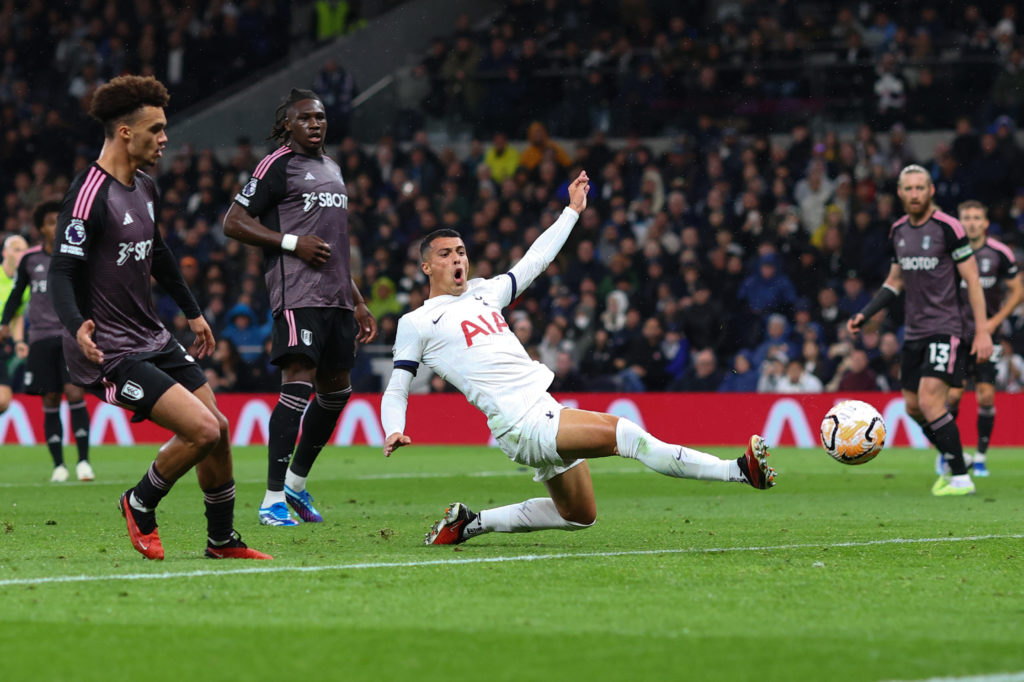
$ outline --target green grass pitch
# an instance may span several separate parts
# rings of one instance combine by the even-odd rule
[[[275,555],[274,562],[213,561],[202,558],[205,524],[202,501],[192,474],[181,480],[159,509],[166,561],[146,562],[131,548],[115,504],[119,493],[137,480],[154,455],[155,447],[95,447],[96,483],[50,484],[46,449],[4,446],[0,463],[0,676],[5,680],[516,680],[902,680],[1003,674],[1024,677],[1024,452],[998,449],[990,454],[991,479],[979,479],[977,496],[935,499],[930,494],[932,457],[928,452],[891,449],[863,467],[842,467],[820,452],[777,448],[771,457],[780,474],[777,488],[762,493],[740,485],[668,479],[620,458],[592,462],[600,518],[593,528],[577,533],[492,534],[456,548],[422,547],[423,534],[449,501],[460,500],[477,510],[544,494],[543,488],[494,449],[415,446],[385,460],[377,448],[329,448],[321,455],[309,484],[327,521],[288,529],[259,527],[255,516],[265,473],[263,448],[236,449],[236,526],[250,545]]]

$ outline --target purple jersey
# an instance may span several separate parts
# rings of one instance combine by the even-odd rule
[[[972,252],[964,229],[957,219],[937,209],[927,221],[917,226],[911,224],[907,215],[894,223],[890,231],[889,248],[893,262],[901,267],[906,295],[905,306],[905,340],[916,340],[935,335],[949,335],[963,339],[965,334],[961,310],[963,303],[959,295],[960,279],[956,264],[972,257]]]
[[[35,246],[25,251],[18,265],[15,287],[19,287],[22,281],[30,291],[29,307],[26,318],[28,325],[27,337],[30,343],[62,334],[63,328],[47,292],[47,277],[52,256],[44,250],[42,246]]]
[[[1006,282],[1018,275],[1018,269],[1013,252],[1008,246],[990,237],[986,237],[985,241],[974,253],[978,266],[980,282],[984,293],[987,317],[992,317],[1001,307],[1005,296]],[[967,338],[973,336],[975,329],[973,313],[969,301],[966,282],[962,282],[961,290],[965,329]]]
[[[251,179],[233,200],[270,230],[298,236],[315,234],[331,246],[331,254],[326,264],[318,268],[312,267],[292,253],[275,248],[264,251],[265,278],[273,311],[276,316],[286,309],[319,307],[354,309],[350,270],[350,251],[347,220],[348,195],[338,165],[328,157],[311,157],[294,152],[290,147],[284,146],[265,157],[257,166]]]
[[[54,258],[71,258],[87,262],[88,286],[86,291],[76,291],[76,297],[81,314],[95,323],[94,341],[104,355],[102,374],[107,374],[127,356],[160,350],[172,339],[157,315],[151,291],[151,272],[155,239],[164,248],[156,233],[154,217],[159,208],[156,184],[147,174],[137,170],[133,186],[124,186],[95,163],[76,178],[64,199],[58,222]],[[101,368],[86,359],[72,334],[65,330],[63,346],[70,374],[75,383],[85,385],[95,383],[101,379]]]

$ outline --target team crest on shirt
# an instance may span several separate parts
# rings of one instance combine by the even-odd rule
[[[252,197],[255,193],[258,181],[256,178],[252,178],[242,189],[241,194],[246,197]]]
[[[991,267],[991,263],[989,259],[985,258],[980,260],[980,268],[981,272],[986,273],[990,271]]]
[[[312,332],[307,329],[301,329],[301,338],[303,343],[308,346],[311,346],[312,342]]]
[[[86,241],[86,233],[83,221],[78,218],[74,218],[69,223],[65,231],[65,239],[66,243],[76,246],[80,246]]]

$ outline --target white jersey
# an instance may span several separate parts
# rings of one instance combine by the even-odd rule
[[[531,359],[500,312],[547,267],[567,238],[579,215],[567,207],[558,220],[541,235],[520,261],[507,273],[488,279],[475,279],[468,282],[467,290],[461,296],[443,295],[430,298],[418,309],[402,316],[397,326],[392,380],[382,400],[382,420],[386,435],[404,431],[408,384],[420,364],[424,364],[463,393],[471,403],[487,416],[489,428],[497,438],[511,429],[546,392],[555,375],[548,367]]]
[[[466,292],[459,296],[442,295],[428,299],[422,307],[403,316],[399,321],[394,349],[395,367],[412,369],[421,362],[463,393],[471,403],[487,416],[490,429],[497,436],[508,430],[543,396],[553,379],[553,372],[546,366],[531,359],[500,311],[513,300],[513,277],[506,274],[488,280],[476,279],[470,281]]]

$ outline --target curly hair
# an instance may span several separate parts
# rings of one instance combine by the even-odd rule
[[[266,139],[269,140],[278,140],[284,143],[288,142],[290,135],[286,127],[287,113],[290,107],[301,100],[310,99],[316,100],[322,103],[322,99],[313,90],[293,88],[289,94],[275,111],[274,124],[270,134]]]
[[[61,202],[56,200],[47,200],[36,206],[33,212],[33,223],[37,229],[42,228],[45,218],[48,213],[59,213],[62,206]]]
[[[106,137],[113,137],[117,124],[123,122],[130,122],[141,107],[150,106],[164,108],[169,104],[170,96],[165,86],[153,76],[145,77],[132,75],[118,76],[97,89],[92,98],[89,114],[103,125]]]

